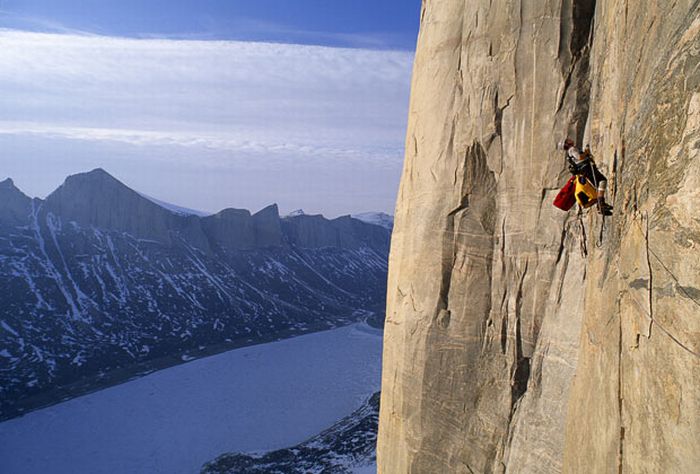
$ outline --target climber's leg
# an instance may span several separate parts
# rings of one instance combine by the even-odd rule
[[[612,215],[612,206],[606,203],[605,198],[605,194],[607,186],[607,180],[604,175],[595,168],[596,180],[598,185],[597,190],[598,208],[600,213],[604,215]]]

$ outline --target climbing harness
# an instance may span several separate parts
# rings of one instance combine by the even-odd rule
[[[596,204],[597,200],[597,190],[583,174],[576,175],[576,179],[575,198],[581,208],[589,208]]]

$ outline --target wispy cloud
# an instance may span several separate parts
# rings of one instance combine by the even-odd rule
[[[32,122],[0,122],[0,135],[9,135],[95,142],[114,142],[137,146],[153,146],[197,148],[237,153],[228,157],[231,161],[238,158],[265,160],[284,158],[310,160],[342,160],[346,161],[355,160],[365,163],[384,164],[394,162],[401,156],[403,149],[396,144],[383,148],[379,145],[374,146],[355,143],[350,147],[343,147],[339,145],[326,145],[321,142],[315,143],[308,141],[276,141],[272,138],[261,141],[250,139],[251,134],[240,134],[223,132],[199,133],[173,130],[169,131],[156,131],[128,129],[79,127],[61,126]],[[260,163],[250,163],[259,167]]]
[[[87,36],[95,35],[98,33],[70,27],[51,19],[35,16],[22,15],[4,8],[4,2],[0,0],[0,28],[7,30],[37,32],[61,34],[69,34]]]
[[[120,38],[91,35],[42,33],[0,29],[0,136],[91,143],[123,143],[131,149],[143,147],[143,161],[160,161],[156,147],[188,149],[187,155],[212,162],[221,167],[230,162],[240,167],[242,159],[256,162],[257,169],[269,162],[277,167],[281,158],[289,162],[347,166],[350,161],[367,165],[399,168],[402,155],[412,55],[407,52],[251,42]]]
[[[410,53],[247,42],[146,39],[139,40],[96,36],[46,34],[0,30],[0,90],[0,133],[43,133],[87,140],[123,140],[133,144],[166,142],[187,145],[200,143],[211,147],[229,149],[254,147],[264,151],[285,148],[333,152],[353,150],[371,153],[371,147],[400,149],[402,145],[409,70],[412,58]]]

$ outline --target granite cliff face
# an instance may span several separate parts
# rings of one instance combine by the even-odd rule
[[[490,1],[424,0],[414,71],[405,161],[390,255],[378,460],[379,473],[420,473],[697,472],[700,461],[700,225],[700,15],[699,1],[552,0]],[[568,176],[556,143],[567,135],[591,147],[599,166],[609,178],[609,199],[616,213],[604,221],[593,212],[563,214],[550,203]]]

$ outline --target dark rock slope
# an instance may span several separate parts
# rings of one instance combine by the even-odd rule
[[[327,430],[305,442],[294,447],[261,454],[226,454],[207,464],[202,469],[201,474],[297,474],[316,473],[351,474],[355,468],[361,468],[375,464],[375,447],[377,432],[380,393],[375,393],[363,406],[350,415],[344,418]]]
[[[389,239],[388,230],[348,218],[328,220],[320,216],[300,216],[281,219],[274,204],[252,215],[246,210],[227,209],[209,217],[178,214],[155,204],[100,169],[67,178],[64,184],[44,200],[28,198],[8,180],[0,183],[0,419],[14,416],[26,409],[72,395],[56,389],[102,378],[119,371],[128,375],[131,367],[148,367],[148,362],[189,354],[220,344],[248,344],[337,326],[368,317],[383,306]]]

